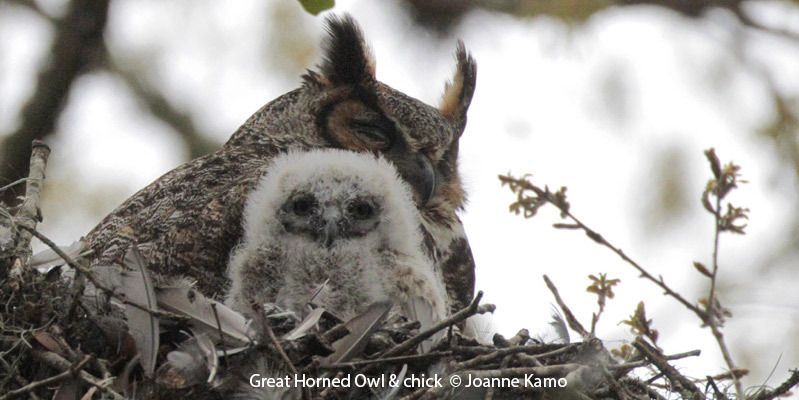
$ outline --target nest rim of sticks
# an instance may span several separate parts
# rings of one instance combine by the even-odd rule
[[[567,386],[591,397],[601,393],[612,398],[658,397],[657,391],[630,374],[634,369],[656,363],[644,359],[625,363],[615,361],[598,338],[592,338],[576,343],[542,343],[530,338],[529,332],[523,329],[510,339],[495,334],[492,344],[482,344],[461,334],[456,326],[474,315],[493,312],[496,308],[490,304],[480,304],[483,293],[479,293],[468,306],[431,328],[420,332],[416,321],[396,321],[389,329],[384,318],[391,304],[377,308],[383,317],[366,332],[352,332],[345,322],[320,324],[319,318],[327,313],[322,310],[314,323],[289,318],[279,313],[263,314],[261,336],[243,352],[229,354],[214,350],[215,362],[203,361],[207,368],[202,379],[187,383],[186,377],[169,375],[164,379],[170,351],[161,348],[155,375],[149,378],[142,374],[141,355],[136,349],[136,341],[123,331],[124,340],[116,344],[126,354],[122,363],[87,350],[92,347],[67,335],[80,327],[60,325],[64,322],[52,316],[41,326],[21,331],[20,337],[2,336],[2,346],[6,352],[15,346],[31,360],[54,372],[50,377],[36,380],[34,376],[19,376],[19,387],[0,397],[4,400],[28,394],[50,394],[46,387],[61,389],[65,383],[77,381],[89,391],[99,392],[106,398],[126,398],[135,393],[148,393],[153,397],[191,393],[198,398],[218,398],[229,388],[219,376],[225,377],[225,365],[237,363],[255,352],[264,352],[285,365],[287,371],[312,376],[331,375],[337,377],[356,374],[375,375],[388,372],[396,373],[398,368],[424,373],[437,363],[444,364],[443,386],[398,388],[392,398],[408,400],[446,398],[456,390],[449,379],[454,374],[468,380],[516,378],[531,374],[542,378],[553,377],[567,380]],[[19,277],[3,279],[3,286],[14,285],[19,299],[70,289],[63,281],[33,269]],[[326,362],[323,358],[336,351],[334,344],[353,335],[365,338],[360,351],[348,357]],[[304,398],[325,399],[352,398],[353,388],[327,388],[302,391]],[[179,324],[191,320],[194,313],[171,309],[156,316],[162,320]],[[441,331],[446,331],[446,338],[428,353],[420,354],[416,351],[420,343]],[[667,358],[656,348],[638,339],[635,346],[650,349],[649,356],[665,360],[697,355],[698,351]],[[542,387],[512,389],[512,398],[540,395]],[[101,317],[83,305],[74,322],[88,322]],[[122,314],[117,313],[118,324],[112,326],[128,329]],[[297,335],[296,327],[306,325],[306,332]],[[179,351],[179,343],[172,342],[172,351]],[[68,264],[78,263],[65,254]],[[51,290],[34,290],[48,284]],[[199,335],[183,336],[184,342]],[[316,330],[310,327],[322,325],[328,328]],[[362,389],[361,394],[366,396],[374,394]],[[494,398],[503,398],[501,389]],[[387,329],[394,332],[386,336]]]
[[[0,234],[11,236],[0,241],[0,330],[0,388],[5,390],[0,400],[22,397],[35,399],[159,397],[190,393],[196,398],[226,398],[216,377],[240,357],[260,352],[269,354],[292,372],[313,374],[376,374],[402,365],[401,374],[406,373],[408,364],[424,372],[436,364],[443,365],[445,386],[400,388],[381,394],[382,399],[423,399],[456,398],[454,385],[447,378],[455,375],[491,379],[513,378],[527,374],[564,379],[567,387],[552,390],[569,391],[573,398],[660,399],[674,391],[681,397],[701,399],[711,397],[668,363],[672,360],[699,355],[698,350],[668,356],[640,335],[632,342],[636,356],[620,360],[605,349],[603,342],[581,328],[549,279],[543,276],[565,316],[561,323],[582,335],[582,343],[536,343],[524,329],[508,340],[496,334],[491,344],[482,344],[459,333],[455,327],[473,315],[494,312],[495,306],[481,303],[482,292],[465,308],[421,333],[415,321],[394,321],[392,340],[371,340],[385,332],[385,316],[390,305],[381,305],[368,330],[351,330],[348,324],[364,315],[320,329],[317,323],[297,320],[281,328],[259,308],[261,330],[255,346],[246,328],[229,330],[230,324],[240,324],[244,316],[229,313],[221,303],[207,298],[190,287],[179,287],[171,307],[161,308],[152,285],[143,299],[110,287],[79,261],[88,254],[80,241],[74,246],[60,248],[35,229],[40,220],[39,201],[49,149],[43,142],[33,142],[30,175],[26,180],[26,194],[21,205],[13,210],[0,206]],[[168,370],[171,355],[193,340],[200,353],[201,379],[180,381],[159,380],[155,372]],[[83,300],[87,287],[116,301],[116,314],[89,306]],[[338,387],[302,392],[302,398],[329,399],[352,398],[353,392]],[[790,379],[774,389],[761,391],[752,397],[765,400],[786,392],[799,381],[799,371],[793,371]],[[217,351],[212,338],[217,333],[224,347],[225,336],[248,337],[247,346]],[[150,345],[143,345],[144,337],[131,326],[132,314],[150,321]],[[323,358],[337,352],[335,344],[356,335],[361,341],[332,362]],[[444,330],[447,338],[426,354],[416,353],[419,345]],[[510,398],[537,398],[551,389],[525,387],[522,391],[510,391]],[[147,272],[136,259],[136,254],[130,254],[122,268],[146,279]],[[52,250],[43,260],[32,257],[31,240],[35,236]],[[187,296],[205,300],[202,319],[194,309],[177,306]],[[200,318],[207,328],[188,334],[179,331]],[[655,377],[644,381],[632,371],[644,366],[653,369]],[[76,277],[68,281],[61,278],[60,270],[62,263],[71,268]],[[502,391],[487,387],[483,398],[504,398]],[[711,378],[707,378],[716,398],[727,398]],[[306,326],[304,335],[296,335],[298,326]],[[161,332],[158,327],[167,322],[170,327]],[[375,393],[363,391],[356,395],[370,396]],[[665,383],[655,383],[661,377]]]

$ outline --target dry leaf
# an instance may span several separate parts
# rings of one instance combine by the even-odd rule
[[[37,331],[33,333],[33,338],[41,345],[48,350],[59,355],[63,357],[69,357],[68,346],[63,340],[60,340],[48,332],[44,331]]]

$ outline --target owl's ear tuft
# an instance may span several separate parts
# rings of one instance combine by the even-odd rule
[[[475,61],[462,42],[458,41],[456,53],[457,66],[456,71],[452,80],[446,84],[439,109],[443,116],[453,123],[459,126],[461,130],[465,127],[466,119],[466,115],[472,99],[476,84],[476,77],[477,67]]]
[[[350,15],[346,14],[342,17],[331,16],[326,21],[326,28],[328,36],[323,45],[324,58],[320,68],[320,72],[326,81],[333,85],[355,85],[375,80],[375,63],[370,50],[364,39],[360,28]]]

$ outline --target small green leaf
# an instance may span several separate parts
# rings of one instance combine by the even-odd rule
[[[313,15],[317,15],[323,11],[333,8],[335,5],[335,0],[299,0],[300,3],[305,10],[309,13]]]
[[[713,278],[713,274],[701,263],[697,261],[694,261],[693,264],[694,268],[702,274],[710,278]]]

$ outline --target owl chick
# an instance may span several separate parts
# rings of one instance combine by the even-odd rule
[[[389,300],[396,304],[407,318],[420,321],[425,328],[446,317],[448,310],[447,293],[440,273],[424,250],[419,215],[410,190],[390,162],[370,154],[331,149],[287,153],[277,157],[249,196],[244,213],[244,238],[232,254],[228,269],[231,285],[228,295],[228,304],[244,314],[252,314],[252,304],[274,303],[301,315],[311,301],[346,320],[363,312],[374,302]]]

